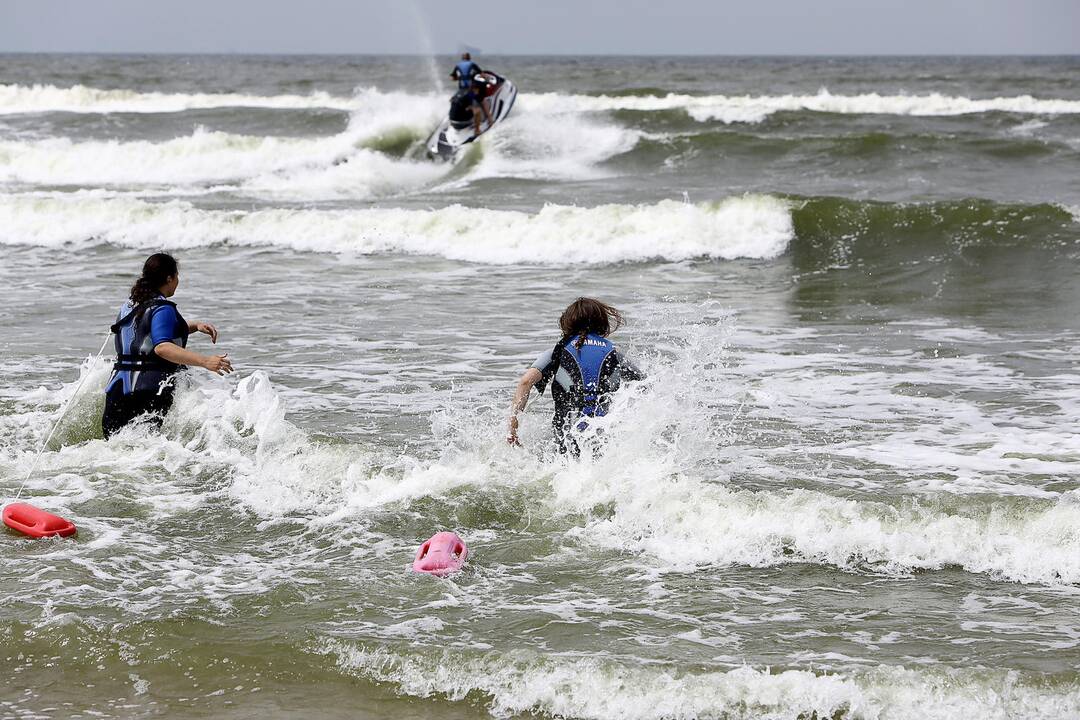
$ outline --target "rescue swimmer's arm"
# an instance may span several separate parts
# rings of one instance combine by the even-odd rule
[[[488,107],[488,103],[486,98],[482,99],[480,104],[484,115],[486,117],[489,127],[493,124],[493,120]]]
[[[512,445],[520,445],[517,435],[518,425],[517,414],[526,407],[531,390],[544,376],[536,367],[531,367],[521,376],[513,397],[509,422],[509,434],[506,442]]]
[[[218,332],[214,324],[194,321],[187,322],[189,332],[201,332],[210,336],[212,343],[216,344]]]
[[[202,367],[219,375],[227,374],[233,370],[231,362],[227,357],[227,353],[222,355],[202,355],[181,347],[171,342],[161,342],[154,347],[155,354],[168,361],[176,364]]]

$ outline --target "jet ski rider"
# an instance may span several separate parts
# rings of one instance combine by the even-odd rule
[[[152,422],[159,427],[173,400],[175,375],[187,365],[198,365],[219,375],[231,372],[233,368],[227,355],[202,355],[186,349],[189,333],[196,332],[207,334],[215,344],[219,333],[214,325],[202,322],[189,322],[183,319],[173,302],[167,299],[175,293],[179,282],[178,263],[169,254],[159,253],[151,256],[145,261],[141,275],[132,286],[129,300],[124,303],[112,328],[117,356],[112,375],[106,387],[102,427],[106,439],[139,416],[152,412]]]
[[[456,64],[450,75],[451,78],[456,79],[458,83],[459,91],[463,91],[468,90],[474,77],[482,71],[479,65],[471,60],[471,56],[469,52],[464,52],[461,56],[461,61]]]
[[[644,379],[644,374],[623,356],[607,337],[624,323],[622,314],[615,308],[596,299],[581,297],[569,305],[558,320],[563,335],[553,348],[542,353],[520,379],[513,398],[509,423],[508,443],[519,446],[517,414],[526,407],[531,389],[535,386],[541,394],[549,382],[555,407],[552,424],[558,452],[578,455],[580,451],[573,432],[585,428],[590,417],[605,416],[610,408],[611,395],[619,389],[621,382]]]

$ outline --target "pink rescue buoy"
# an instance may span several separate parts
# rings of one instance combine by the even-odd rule
[[[57,536],[62,537],[68,537],[76,534],[77,530],[73,523],[59,516],[49,513],[34,506],[24,503],[12,503],[3,508],[2,514],[3,523],[10,528],[31,537],[40,538]]]
[[[436,534],[420,546],[417,551],[413,566],[414,572],[443,576],[460,570],[466,561],[468,550],[463,540],[456,533],[443,531]]]

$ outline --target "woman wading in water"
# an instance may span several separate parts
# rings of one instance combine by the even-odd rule
[[[112,329],[114,334],[117,360],[105,391],[106,399],[102,422],[103,431],[106,439],[139,416],[149,414],[158,427],[172,404],[176,373],[188,366],[198,366],[220,375],[228,373],[233,369],[227,355],[203,355],[186,349],[189,333],[196,332],[207,334],[215,344],[218,336],[217,328],[210,323],[185,321],[174,303],[168,300],[175,292],[179,283],[178,264],[169,254],[159,253],[150,256],[144,263],[142,273],[132,287],[129,299],[121,308]]]

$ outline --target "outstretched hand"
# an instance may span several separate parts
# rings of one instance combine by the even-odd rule
[[[203,365],[206,369],[219,375],[223,375],[233,371],[233,367],[226,354],[221,355],[207,356]]]
[[[215,326],[211,323],[199,322],[194,323],[194,330],[209,335],[213,343],[216,344],[218,332]]]

